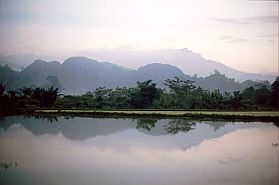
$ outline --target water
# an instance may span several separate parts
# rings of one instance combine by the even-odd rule
[[[7,185],[11,184],[30,185],[36,184],[45,185],[88,185],[196,185],[221,185],[247,185],[252,184],[267,185],[278,184],[278,129],[273,123],[253,122],[246,123],[241,122],[192,121],[180,119],[126,119],[67,117],[54,117],[45,119],[27,118],[18,116],[14,117],[8,117],[0,121],[0,184]]]

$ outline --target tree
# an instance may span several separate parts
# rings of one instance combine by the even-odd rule
[[[186,80],[182,80],[175,76],[173,80],[169,79],[165,80],[165,82],[164,84],[170,89],[170,93],[172,101],[176,108],[190,108],[193,102],[190,102],[191,98],[190,92],[194,89],[196,89],[196,87],[197,86],[193,85],[194,81]]]
[[[241,95],[240,91],[234,91],[233,94],[233,96],[231,100],[230,104],[233,109],[238,109],[242,106],[241,101]]]
[[[58,93],[58,88],[55,88],[55,89],[52,87],[44,91],[43,97],[44,103],[45,106],[49,107],[53,107],[58,96],[60,96],[59,91]]]
[[[1,83],[0,84],[0,96],[1,98],[4,94],[5,90],[5,86]]]
[[[137,121],[136,128],[139,129],[146,129],[144,130],[150,131],[153,127],[154,129],[156,122],[159,120],[155,119],[145,118],[143,119],[137,119]]]
[[[195,122],[191,123],[186,120],[180,119],[176,120],[171,120],[168,124],[164,126],[166,131],[168,132],[166,133],[173,134],[177,134],[179,132],[187,132],[194,129],[193,125],[194,127],[196,124]]]
[[[31,98],[31,97],[33,93],[33,89],[32,88],[24,87],[22,88],[19,89],[19,90],[21,94],[24,98]]]
[[[95,107],[98,109],[100,109],[108,105],[108,100],[107,102],[109,95],[109,93],[113,90],[111,89],[107,89],[104,87],[100,87],[98,88],[93,92],[95,99]]]
[[[137,87],[131,91],[131,105],[136,108],[147,108],[151,106],[154,100],[159,99],[161,92],[157,87],[156,89],[156,84],[151,82],[153,81],[151,80],[146,80],[148,81],[139,82],[138,80],[137,85]]]
[[[58,88],[56,88],[50,87],[50,88],[46,90],[42,88],[35,88],[32,95],[32,98],[38,101],[41,107],[53,107],[58,96],[59,97],[61,95],[58,91]]]
[[[279,76],[277,76],[276,80],[273,82],[271,86],[272,86],[271,90],[272,89],[271,95],[272,97],[272,105],[278,109],[278,94],[279,96],[278,91],[279,93],[278,89],[279,81]]]
[[[130,108],[131,96],[130,98],[131,92],[131,88],[124,87],[122,88],[117,87],[117,88],[111,91],[110,91],[108,99],[109,105],[110,107],[115,108]]]
[[[186,80],[182,80],[177,77],[174,77],[174,80],[169,79],[165,80],[165,83],[164,84],[170,88],[170,92],[173,93],[186,93],[192,90],[193,89],[197,88],[195,87],[197,86],[193,85],[194,81]]]
[[[10,89],[12,90],[8,90],[8,94],[10,98],[17,98],[15,97],[19,96],[19,94],[20,94],[18,90],[16,90]]]
[[[261,84],[255,87],[255,104],[257,105],[264,106],[268,104],[268,99],[270,96],[271,91],[270,90],[269,85],[263,84]]]

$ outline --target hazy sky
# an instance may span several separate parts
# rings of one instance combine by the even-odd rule
[[[19,54],[30,53],[38,55],[60,56],[68,57],[79,51],[88,50],[96,50],[124,48],[140,50],[161,49],[165,48],[174,49],[187,48],[201,54],[207,59],[215,60],[240,70],[252,72],[277,72],[278,68],[278,1],[230,1],[226,0],[212,1],[152,0],[27,0],[0,0],[0,53],[9,54]]]

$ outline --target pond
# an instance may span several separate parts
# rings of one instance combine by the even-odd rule
[[[278,127],[272,122],[239,122],[217,121],[199,121],[183,119],[119,118],[59,117],[34,117],[12,116],[3,118],[0,122],[0,184],[8,185],[12,184],[29,185],[37,184],[44,185],[156,185],[183,185],[187,184],[208,185],[247,185],[252,184],[267,185],[278,184]]]

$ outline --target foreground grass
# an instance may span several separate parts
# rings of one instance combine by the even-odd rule
[[[36,110],[35,113],[44,114],[58,114],[62,115],[67,114],[74,115],[78,115],[101,116],[122,116],[131,117],[135,116],[140,117],[151,117],[168,118],[179,117],[200,118],[210,118],[233,119],[247,119],[251,120],[272,121],[278,121],[278,117],[279,115],[277,111],[220,111],[184,111],[178,110],[180,111],[158,110],[80,110],[76,109],[64,110],[59,110],[53,109],[55,110]]]

